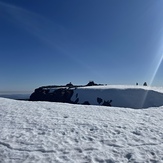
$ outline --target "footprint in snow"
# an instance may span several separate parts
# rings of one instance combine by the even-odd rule
[[[65,115],[64,118],[68,118],[69,117]]]
[[[132,155],[132,153],[128,153],[128,155],[127,153],[125,157],[129,160],[131,159]]]

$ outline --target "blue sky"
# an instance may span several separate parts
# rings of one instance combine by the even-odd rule
[[[47,0],[0,0],[0,91],[27,91],[32,90],[39,86],[46,85],[65,84],[71,82],[75,84],[85,84],[92,79],[95,83],[118,84],[129,84],[134,85],[137,81],[140,85],[146,82],[155,86],[163,86],[163,66],[162,62],[163,52],[163,0]]]

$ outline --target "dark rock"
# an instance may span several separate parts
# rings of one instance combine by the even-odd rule
[[[68,89],[64,88],[61,88],[54,90],[51,94],[50,91],[51,90],[43,88],[39,88],[37,89],[36,89],[34,93],[32,93],[30,97],[30,101],[43,101],[58,102],[65,102],[72,103],[71,98],[73,94],[73,90]]]
[[[67,84],[66,87],[70,87],[70,88],[74,87],[74,86],[71,82]]]
[[[82,87],[83,87],[86,85],[73,85],[71,82],[65,85],[63,85],[43,86],[36,89],[35,89],[34,93],[31,94],[29,101],[42,101],[57,102],[61,102],[74,104],[78,104],[79,102],[79,97],[80,97],[78,93],[77,93],[74,95],[73,95],[77,88]],[[111,101],[102,101],[104,100],[99,97],[97,97],[97,101],[99,105],[111,106]],[[97,84],[93,82],[95,81],[90,81],[86,86],[92,86],[99,85],[101,84]],[[79,103],[81,104],[88,105],[92,104],[89,101],[89,97],[84,103]],[[73,101],[71,98],[73,97],[71,96],[76,97]]]
[[[101,98],[97,97],[97,101],[99,105],[100,105],[103,100]]]
[[[81,104],[85,105],[89,105],[91,104],[87,101],[86,100],[85,102]]]
[[[94,81],[90,81],[86,86],[94,86],[98,84],[94,83]]]
[[[147,86],[147,84],[148,83],[144,82],[143,86]]]
[[[74,103],[77,104],[79,102],[79,98],[77,98]]]
[[[102,105],[105,106],[111,106],[111,104],[112,100],[105,101],[105,99]]]

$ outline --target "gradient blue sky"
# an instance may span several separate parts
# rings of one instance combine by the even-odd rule
[[[155,86],[163,86],[163,66],[162,62],[163,54],[163,0],[47,0],[0,0],[0,91],[24,91],[32,90],[39,86],[46,85],[65,84],[71,81],[73,84],[85,84],[92,79],[96,83],[119,84],[135,84],[137,81],[140,85],[146,82]]]

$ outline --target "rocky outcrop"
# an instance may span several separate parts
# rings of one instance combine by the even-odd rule
[[[30,101],[44,101],[57,102],[61,102],[74,103],[71,100],[71,98],[73,94],[73,90],[66,88],[51,89],[45,88],[37,88],[39,89],[35,89],[35,92],[31,94],[30,99]]]
[[[35,89],[34,93],[32,93],[30,97],[30,101],[41,101],[58,102],[69,103],[73,104],[77,104],[90,105],[91,103],[89,98],[85,101],[80,103],[79,101],[78,92],[75,96],[76,98],[72,100],[72,95],[73,97],[77,88],[64,87],[62,88],[53,88],[55,89],[49,88],[41,87],[36,89]],[[107,106],[111,106],[111,104],[112,100],[110,100],[106,101],[98,97],[97,96],[97,101],[99,105]]]
[[[71,99],[72,95],[73,97],[74,89],[76,89],[81,87],[90,86],[100,85],[102,84],[97,84],[93,82],[95,81],[91,81],[86,85],[73,85],[71,82],[65,85],[61,85],[59,86],[55,85],[51,86],[43,86],[36,89],[35,89],[34,93],[32,93],[29,100],[32,101],[43,101],[58,102],[62,102],[73,103],[77,104],[79,100],[79,98],[76,98],[73,102]],[[89,102],[87,101],[82,104],[89,104]]]
[[[38,88],[31,94],[30,99],[32,101],[40,101],[61,102],[74,104],[93,105],[95,105],[119,107],[136,108],[134,109],[141,108],[155,107],[162,106],[163,104],[163,91],[161,92],[158,91],[147,86],[146,87],[142,86],[131,86],[127,88],[119,86],[99,85],[95,86],[93,83],[87,85],[89,85],[93,84],[92,86],[75,86],[70,83],[64,86],[45,86]]]
[[[89,81],[89,83],[85,86],[97,86],[99,84],[97,84],[93,81]]]
[[[29,100],[32,101],[44,101],[55,102],[59,102],[75,104],[91,105],[92,104],[91,99],[91,97],[87,97],[86,100],[81,102],[81,98],[82,98],[84,94],[82,93],[82,94],[79,98],[79,94],[75,92],[78,91],[80,88],[88,86],[98,86],[92,81],[85,86],[74,86],[71,82],[64,86],[46,86],[40,87],[36,89],[35,89],[34,93],[32,93]],[[111,106],[111,104],[112,100],[108,100],[106,101],[103,99],[99,97],[97,97],[97,104],[100,105],[107,106]],[[81,92],[85,92],[84,90]]]

